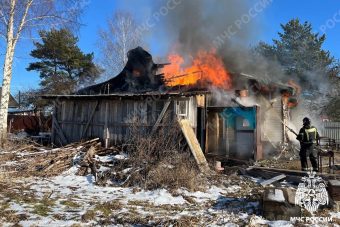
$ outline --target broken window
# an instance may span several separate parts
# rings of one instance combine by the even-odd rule
[[[188,102],[185,100],[181,101],[177,101],[176,112],[177,116],[182,119],[184,118],[188,118],[188,111],[189,113]]]

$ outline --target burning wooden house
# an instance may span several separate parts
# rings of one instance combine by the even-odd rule
[[[72,95],[45,95],[44,98],[53,99],[55,106],[53,117],[52,140],[54,144],[61,145],[89,138],[99,137],[106,146],[122,143],[128,137],[130,128],[137,125],[143,129],[146,133],[150,133],[159,127],[168,126],[176,118],[187,119],[201,147],[205,154],[223,157],[234,157],[242,159],[259,159],[277,144],[285,140],[285,131],[282,122],[285,121],[287,101],[285,97],[293,94],[294,88],[290,86],[277,84],[265,86],[255,78],[244,74],[232,74],[238,78],[231,90],[229,75],[223,74],[220,81],[210,81],[205,78],[205,72],[192,71],[182,76],[174,76],[170,78],[165,74],[156,74],[166,64],[155,64],[150,54],[139,47],[128,52],[128,63],[119,75],[105,82],[85,88]],[[227,93],[221,85],[227,81],[229,86]],[[191,83],[180,84],[188,75]],[[217,88],[210,88],[217,83]],[[194,73],[196,78],[191,78]]]

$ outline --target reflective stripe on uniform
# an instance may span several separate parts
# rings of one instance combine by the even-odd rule
[[[307,141],[311,141],[309,139],[309,133],[315,133],[314,136],[314,140],[316,140],[316,136],[317,132],[316,128],[311,128],[309,129],[305,129],[305,133],[307,138]]]
[[[305,131],[309,133],[316,132],[317,131],[316,128],[311,128],[309,129],[305,129]]]

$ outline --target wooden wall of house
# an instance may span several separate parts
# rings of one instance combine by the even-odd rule
[[[270,98],[261,96],[257,101],[260,104],[261,110],[260,109],[261,115],[261,141],[263,149],[263,157],[266,158],[270,157],[280,142],[283,142],[284,138],[284,127],[282,123],[283,119],[283,107],[281,95],[278,94],[274,97]]]
[[[61,145],[86,139],[99,137],[103,143],[108,146],[125,142],[132,127],[138,127],[147,133],[151,131],[164,107],[168,99],[154,99],[150,96],[149,99],[137,100],[125,98],[120,99],[108,99],[86,100],[67,99],[60,102],[60,105],[55,106],[54,120],[52,134],[52,140],[55,145]],[[197,120],[197,105],[196,96],[191,97],[171,98],[171,100],[160,126],[167,126],[171,125],[178,115],[185,118],[189,119],[192,127],[196,130]]]

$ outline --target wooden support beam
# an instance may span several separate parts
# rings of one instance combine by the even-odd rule
[[[171,99],[168,99],[165,103],[163,108],[161,112],[156,121],[156,122],[153,127],[151,131],[151,134],[153,134],[156,130],[164,117],[165,114],[171,102]]]
[[[52,115],[52,119],[53,117],[52,122],[54,126],[53,127],[55,131],[55,132],[59,137],[61,139],[62,145],[64,145],[68,144],[68,141],[61,128],[59,125],[57,120],[54,114]]]
[[[108,125],[108,121],[109,107],[109,103],[107,100],[105,103],[105,116],[104,131],[103,136],[104,134],[105,140],[105,148],[108,148],[109,146],[109,139],[110,135]]]
[[[92,120],[95,113],[97,107],[99,103],[99,101],[97,100],[90,116],[90,118],[89,118],[87,123],[81,135],[81,138],[82,140],[85,135],[87,131]]]
[[[261,110],[259,106],[256,106],[256,127],[254,135],[255,135],[255,142],[254,146],[255,148],[255,152],[254,159],[255,161],[260,160],[264,158],[263,151],[263,149],[261,139],[262,122],[261,115]]]
[[[185,119],[178,119],[179,124],[187,142],[199,168],[201,172],[208,173],[210,170],[209,166],[201,148],[199,144],[195,134],[190,124],[189,120]]]
[[[51,136],[51,142],[53,147],[55,143],[55,135],[56,131],[55,133],[56,130],[55,129],[54,122],[53,122],[56,118],[57,113],[58,109],[55,101],[53,101],[53,106],[54,108],[52,114],[52,124],[51,133],[52,131]]]

